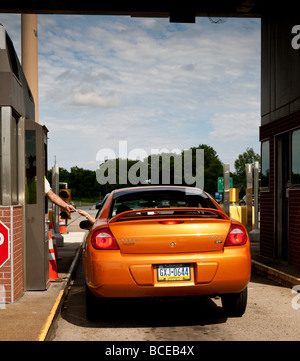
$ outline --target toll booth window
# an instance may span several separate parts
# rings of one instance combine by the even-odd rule
[[[37,201],[37,184],[36,161],[36,130],[26,130],[25,150],[26,154],[25,158],[26,164],[26,204],[35,204]]]
[[[269,141],[263,141],[261,145],[261,187],[264,188],[268,188],[269,186],[270,163]]]
[[[291,178],[292,184],[299,185],[300,185],[300,160],[299,156],[300,152],[300,129],[296,130],[292,133],[292,176]]]

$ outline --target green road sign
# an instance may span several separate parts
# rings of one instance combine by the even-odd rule
[[[224,192],[224,178],[222,177],[218,177],[218,192]],[[230,188],[233,188],[233,180],[231,176],[230,179]]]

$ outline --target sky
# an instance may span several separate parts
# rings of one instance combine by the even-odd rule
[[[260,153],[259,133],[260,119],[260,19],[229,18],[215,24],[205,17],[197,18],[195,24],[170,23],[168,18],[131,18],[127,16],[47,15],[38,15],[39,83],[39,123],[48,127],[48,169],[53,166],[55,159],[59,166],[68,170],[75,166],[86,169],[97,170],[100,162],[98,155],[108,148],[108,154],[120,155],[120,144],[127,144],[127,154],[133,154],[136,147],[148,154],[169,150],[182,150],[206,144],[214,148],[222,162],[230,164],[230,170],[234,172],[234,160],[249,147]],[[17,14],[0,14],[0,21],[6,29],[13,42],[18,55],[21,60],[21,35],[20,30],[21,16]]]

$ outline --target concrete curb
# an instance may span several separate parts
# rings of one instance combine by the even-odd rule
[[[252,262],[252,272],[263,276],[278,283],[287,287],[292,288],[296,285],[300,285],[300,278],[291,275],[284,272],[263,264],[257,261],[252,259],[251,264]]]
[[[67,275],[62,284],[61,289],[51,310],[49,314],[47,319],[44,324],[36,341],[47,341],[51,340],[54,329],[55,331],[55,326],[63,303],[68,293],[70,284],[73,274],[76,269],[79,260],[82,253],[82,243],[78,248]]]

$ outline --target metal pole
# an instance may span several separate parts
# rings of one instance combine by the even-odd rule
[[[35,107],[35,121],[39,123],[39,114],[38,91],[38,29],[37,14],[21,14],[21,43],[22,67],[27,81],[34,99]]]
[[[0,188],[1,192],[0,199],[0,205],[8,206],[12,204],[12,170],[11,172],[12,164],[12,137],[11,124],[12,120],[11,118],[12,112],[12,108],[8,106],[0,108],[0,157],[1,163],[0,172],[0,182],[1,180]]]
[[[255,161],[254,164],[254,216],[255,218],[254,223],[254,227],[252,231],[249,231],[249,234],[251,242],[259,242],[260,240],[260,230],[258,225],[259,221],[258,199],[259,181],[259,162]]]
[[[53,205],[53,224],[54,234],[57,246],[60,247],[64,246],[64,239],[62,235],[60,234],[59,229],[59,215],[60,207],[54,204]],[[59,194],[59,165],[55,163],[52,169],[52,189],[54,193]]]
[[[252,184],[252,164],[246,164],[246,196],[247,216],[247,229],[249,233],[252,229]]]
[[[52,189],[54,193],[58,194],[59,188],[59,168],[58,164],[54,164],[54,165],[52,168]],[[53,228],[55,233],[59,233],[59,207],[53,203],[52,207],[53,211]]]
[[[230,203],[230,165],[228,164],[224,164],[223,166],[223,170],[224,188],[224,197],[223,202],[225,214],[226,213],[229,217],[230,213],[230,207],[229,209]]]
[[[254,228],[257,229],[258,227],[258,198],[259,180],[259,163],[260,162],[256,161],[254,163],[254,218],[255,216],[254,224]]]

